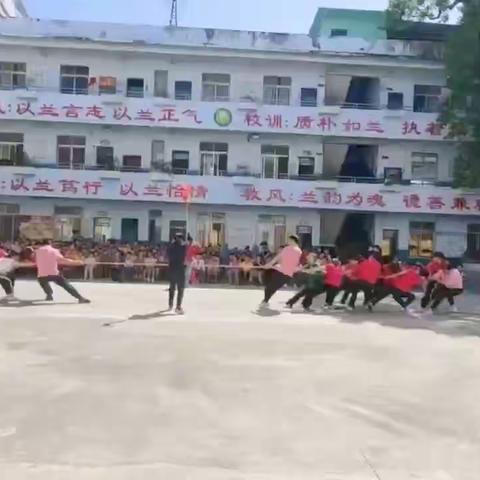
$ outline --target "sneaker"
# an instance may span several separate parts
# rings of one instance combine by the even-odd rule
[[[403,309],[405,313],[411,314],[415,313],[415,311],[413,307],[409,306],[408,306]]]
[[[458,313],[458,307],[456,305],[452,305],[451,307],[450,305],[450,312],[453,313]]]
[[[350,305],[348,305],[344,308],[348,311],[353,312],[355,309],[356,308]]]
[[[80,298],[78,301],[79,304],[89,304],[92,302],[88,299],[84,298]]]
[[[10,295],[5,295],[7,296],[3,299],[8,302],[9,301],[17,301],[17,298],[12,294],[8,294]]]
[[[307,313],[312,313],[315,311],[310,307],[303,307],[304,312]]]
[[[182,307],[178,307],[175,309],[175,313],[179,315],[183,315],[185,313]]]
[[[259,310],[265,309],[269,307],[269,303],[264,301],[262,301],[259,306],[258,309]]]

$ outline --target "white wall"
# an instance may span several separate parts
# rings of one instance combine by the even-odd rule
[[[1,203],[16,204],[20,206],[20,215],[54,216],[55,206],[70,207],[79,207],[83,208],[82,235],[90,239],[93,235],[93,218],[98,217],[108,217],[112,219],[112,236],[118,240],[121,236],[121,224],[122,218],[137,218],[139,222],[139,241],[148,241],[148,234],[149,214],[150,210],[162,210],[162,215],[159,221],[162,228],[162,241],[169,241],[169,224],[171,220],[187,220],[187,210],[184,204],[171,204],[117,201],[93,201],[77,200],[24,198],[2,197]],[[230,247],[243,247],[248,244],[259,243],[259,233],[257,228],[259,215],[281,215],[286,217],[286,228],[287,234],[296,233],[296,226],[312,226],[313,244],[318,245],[320,241],[320,212],[313,210],[286,208],[258,208],[254,207],[210,206],[191,205],[188,209],[188,229],[194,236],[197,229],[197,216],[202,213],[225,213],[227,242]]]

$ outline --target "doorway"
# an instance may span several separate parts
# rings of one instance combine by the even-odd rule
[[[335,243],[337,248],[339,258],[343,261],[359,255],[367,255],[368,248],[372,243],[374,220],[374,214],[348,213],[345,218],[341,227]]]
[[[121,224],[121,238],[122,242],[129,243],[136,243],[138,240],[138,219],[134,218],[123,218]]]

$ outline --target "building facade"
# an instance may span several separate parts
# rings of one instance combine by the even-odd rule
[[[273,249],[283,243],[288,233],[298,233],[305,245],[324,246],[366,241],[381,244],[388,252],[413,257],[427,256],[439,249],[456,258],[475,248],[480,210],[480,195],[451,188],[455,145],[445,138],[446,130],[436,119],[446,92],[441,42],[349,37],[348,29],[315,36],[186,28],[154,27],[9,18],[0,24],[0,240],[50,235],[65,241],[78,237],[159,243],[169,240],[176,231],[188,232],[202,244],[225,244],[235,248],[267,241]]]

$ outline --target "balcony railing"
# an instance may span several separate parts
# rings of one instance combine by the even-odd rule
[[[143,173],[163,173],[172,175],[199,176],[206,176],[199,170],[181,168],[141,167],[137,167],[118,165],[106,165],[75,163],[71,165],[54,163],[42,164],[26,161],[16,164],[12,162],[5,161],[1,161],[0,166],[19,167],[41,168],[77,170],[90,170],[120,172]],[[375,184],[393,186],[410,186],[408,185],[423,186],[452,187],[454,181],[448,180],[430,180],[408,179],[394,180],[390,178],[380,177],[340,176],[335,175],[317,174],[306,174],[300,175],[288,174],[280,174],[275,178],[281,180],[304,181],[328,181],[344,183],[371,184]],[[248,171],[243,169],[240,171],[221,171],[216,175],[210,176],[219,176],[229,178],[235,177],[254,178],[264,178],[263,173]]]

